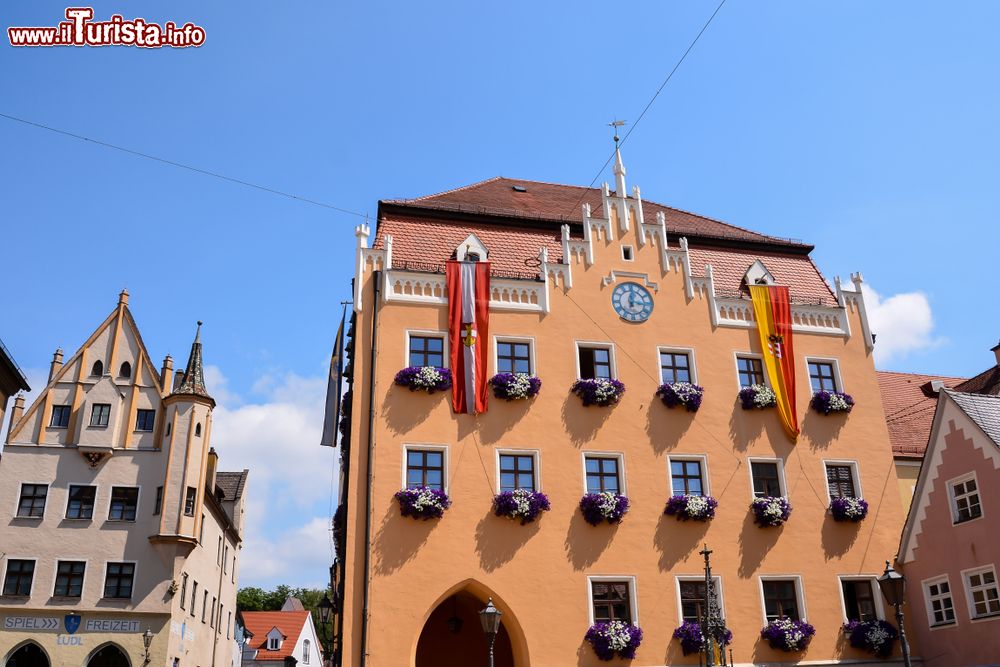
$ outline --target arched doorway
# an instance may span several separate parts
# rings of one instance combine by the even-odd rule
[[[468,667],[472,665],[486,665],[488,647],[487,638],[482,629],[478,612],[486,606],[486,601],[466,590],[460,590],[442,600],[432,612],[425,623],[417,644],[415,666],[420,667]],[[494,646],[494,667],[515,667],[510,636],[502,618],[501,629],[496,638]]]
[[[87,667],[130,667],[130,663],[125,653],[116,645],[110,644],[101,648],[92,655],[87,663]]]
[[[10,654],[5,663],[5,667],[50,667],[50,663],[47,656],[41,648],[33,642],[28,642]]]

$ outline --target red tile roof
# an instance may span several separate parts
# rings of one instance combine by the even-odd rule
[[[789,285],[791,295],[796,301],[816,303],[833,306],[837,304],[835,296],[815,265],[808,256],[752,251],[742,251],[715,247],[709,248],[690,245],[689,252],[692,273],[697,276],[704,275],[706,265],[712,265],[716,292],[722,295],[741,296],[749,298],[749,292],[742,283],[743,278],[755,259],[759,259],[771,273],[778,284]]]
[[[245,628],[252,633],[253,637],[249,644],[253,648],[257,650],[256,661],[281,661],[292,654],[309,616],[309,611],[278,611],[276,612],[242,612]],[[276,651],[267,650],[267,634],[276,627],[285,637],[280,649]]]
[[[937,404],[937,395],[929,390],[929,382],[936,380],[942,381],[947,388],[954,388],[962,384],[965,378],[884,371],[878,371],[877,375],[894,456],[901,458],[922,458],[927,445]]]
[[[977,375],[954,387],[956,391],[967,393],[993,395],[1000,395],[1000,365],[995,365]]]

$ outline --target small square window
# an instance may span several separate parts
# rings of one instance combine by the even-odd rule
[[[623,245],[621,249],[622,251],[622,259],[625,261],[633,261],[634,257],[633,246]]]
[[[972,618],[981,618],[1000,614],[1000,588],[997,583],[995,570],[992,567],[965,574],[965,579]]]
[[[112,487],[111,502],[109,510],[109,520],[114,521],[135,521],[136,517],[138,497],[139,489],[134,487]]]
[[[952,596],[947,578],[924,583],[924,593],[928,603],[929,624],[933,626],[950,624],[955,622],[955,615]]]
[[[779,497],[783,495],[780,475],[779,464],[775,461],[751,461],[751,472],[754,496],[757,497]]]
[[[808,368],[811,386],[813,393],[821,391],[832,392],[838,391],[838,388],[835,377],[833,364],[829,362],[809,361]]]
[[[411,449],[406,451],[407,463],[407,471],[406,484],[407,488],[417,488],[424,487],[432,489],[443,490],[444,486],[444,452],[440,450],[421,450]]]
[[[147,409],[138,409],[137,413],[135,430],[139,432],[151,432],[154,430],[155,414],[155,410]]]
[[[702,623],[706,612],[705,606],[706,600],[706,585],[704,579],[691,579],[678,581],[681,604],[682,621]],[[713,585],[712,596],[720,612],[723,613],[720,593],[721,581],[719,577],[713,577]]]
[[[585,461],[587,493],[601,493],[606,492],[620,494],[621,488],[619,467],[619,458],[612,457],[586,456]]]
[[[531,491],[536,491],[535,458],[532,454],[511,454],[501,453],[500,458],[500,491],[512,491],[520,489]]]
[[[95,427],[104,427],[108,426],[111,408],[110,404],[94,404],[92,407],[90,426]]]
[[[761,385],[765,384],[762,362],[759,358],[753,357],[737,357],[737,364],[740,386],[747,387],[757,384]]]
[[[66,515],[66,519],[92,519],[96,495],[96,486],[74,485],[69,485],[68,501]]]
[[[693,382],[689,354],[682,352],[660,351],[659,355],[660,361],[661,383]]]
[[[579,370],[581,379],[612,379],[611,350],[609,346],[579,344],[578,349]]]
[[[56,597],[81,597],[85,570],[86,566],[84,562],[74,561],[59,561],[57,565],[57,575],[53,595]]]
[[[954,523],[962,523],[982,516],[982,511],[976,479],[972,477],[958,482],[950,483],[950,489],[952,498],[953,514]]]
[[[54,405],[52,408],[52,412],[49,427],[54,428],[67,428],[71,412],[71,406],[67,405]]]
[[[123,599],[130,599],[132,596],[135,568],[134,563],[108,563],[107,565],[104,594],[104,598]]]
[[[627,624],[632,624],[630,585],[628,581],[591,581],[594,622],[609,622],[615,620],[623,621]]]
[[[531,355],[531,343],[527,341],[510,341],[498,340],[497,345],[497,373],[515,373],[532,374]]]
[[[9,559],[7,562],[7,569],[3,587],[3,595],[8,596],[20,596],[25,597],[30,596],[33,578],[35,564],[35,560],[29,560]]]
[[[700,460],[680,460],[671,458],[670,463],[672,494],[677,495],[687,495],[700,496],[705,495],[705,487],[703,477],[702,464]]]
[[[765,610],[765,614],[768,621],[783,619],[800,620],[800,613],[796,582],[792,579],[772,579],[762,581]]]
[[[844,463],[828,463],[825,465],[828,487],[828,491],[831,499],[836,498],[857,498],[858,494],[853,465]]]
[[[848,621],[868,621],[877,619],[876,598],[876,592],[873,580],[869,579],[845,579],[841,581],[846,617]]]
[[[420,367],[428,366],[439,367],[444,367],[444,340],[442,336],[422,335],[409,335],[409,341],[408,360],[409,366]]]
[[[17,518],[43,518],[47,497],[48,486],[43,484],[22,484],[17,513]]]

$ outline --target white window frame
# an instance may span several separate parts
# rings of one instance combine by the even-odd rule
[[[698,376],[694,348],[689,347],[665,345],[658,345],[656,351],[655,367],[657,371],[658,382],[662,385],[663,381],[660,356],[661,352],[672,353],[682,353],[688,355],[689,371],[691,378],[690,382],[693,384],[698,384]]]
[[[703,454],[672,454],[667,457],[667,474],[668,488],[670,496],[675,495],[672,484],[672,462],[692,461],[696,461],[700,462],[703,491],[704,496],[711,496],[711,487],[707,455]]]
[[[635,248],[631,245],[626,244],[621,246],[621,255],[622,261],[629,262],[635,262]],[[631,257],[626,257],[625,249],[627,248]]]
[[[302,657],[303,655],[302,665],[310,664],[311,658],[311,652],[312,644],[309,639],[304,639],[303,644]]]
[[[43,521],[50,505],[52,486],[51,482],[36,482],[23,480],[17,482],[14,506],[11,517],[15,521]],[[30,516],[19,516],[18,513],[20,505],[21,495],[24,485],[45,486],[47,490],[42,516],[38,517]]]
[[[675,575],[675,593],[677,613],[678,625],[682,625],[684,622],[682,602],[680,587],[682,582],[704,582],[705,578],[703,575]],[[721,617],[726,619],[723,584],[721,575],[713,575],[712,579],[717,591]]]
[[[774,575],[758,575],[758,589],[763,623],[765,626],[769,622],[767,618],[766,605],[763,588],[764,581],[793,580],[796,594],[796,601],[799,608],[800,621],[808,622],[808,614],[801,575],[793,574],[776,574]]]
[[[106,560],[104,564],[105,579],[103,580],[99,598],[101,600],[121,601],[128,600],[132,600],[135,596],[135,591],[139,573],[139,562],[134,560]],[[117,564],[133,564],[132,596],[128,598],[105,598],[104,594],[107,581],[107,566],[112,563]]]
[[[846,581],[868,581],[872,587],[873,595],[877,619],[886,620],[885,611],[880,588],[877,581],[879,575],[872,574],[870,575],[838,575],[838,587],[842,612],[842,618],[844,623],[848,622],[846,611],[846,601],[844,594],[843,583]]]
[[[596,582],[619,582],[623,581],[627,582],[629,587],[630,609],[632,624],[637,627],[641,627],[639,620],[639,609],[637,591],[637,578],[633,575],[588,575],[586,582],[587,589],[586,591],[588,610],[589,626],[595,623],[594,616],[592,584]]]
[[[58,566],[60,562],[84,562],[84,568],[83,579],[81,583],[81,594],[78,599],[83,600],[86,595],[86,588],[88,576],[91,570],[89,559],[71,555],[56,558],[53,565],[51,585],[51,597],[61,599],[74,599],[74,596],[57,596],[55,593],[58,576]]]
[[[280,637],[270,636],[267,639],[267,650],[272,651],[276,651],[280,650],[283,641]]]
[[[930,630],[934,630],[958,625],[958,615],[955,603],[955,592],[953,587],[951,586],[948,574],[944,574],[925,579],[921,581],[921,590],[925,607],[926,617],[928,624]],[[936,622],[934,618],[934,612],[932,604],[932,597],[929,591],[930,586],[941,583],[947,583],[949,588],[947,596],[951,601],[954,618],[952,621]],[[938,595],[936,599],[941,599],[943,596]]]
[[[811,378],[808,363],[824,363],[832,365],[833,374],[837,392],[846,393],[838,359],[833,357],[805,356],[805,376],[810,385],[810,395],[816,392],[812,391]]]
[[[39,557],[35,556],[28,556],[6,553],[1,562],[3,563],[2,578],[0,581],[0,600],[4,597],[12,598],[14,597],[21,598],[25,596],[2,596],[3,586],[5,585],[10,561],[14,560],[31,561],[35,564],[32,573],[32,578],[28,596],[29,600],[33,596],[35,587],[37,580]]]
[[[770,380],[768,376],[767,368],[764,362],[764,358],[762,354],[758,353],[739,351],[733,351],[733,368],[737,389],[738,391],[744,388],[740,381],[739,366],[737,361],[741,358],[750,358],[759,360],[761,363],[764,385],[771,389]]]
[[[996,569],[994,563],[973,568],[962,570],[960,574],[962,579],[963,589],[966,599],[969,616],[971,622],[986,622],[1000,620],[1000,613],[996,613],[976,616],[975,605],[972,595],[972,588],[969,581],[969,577],[974,575],[988,572],[992,572],[994,579],[994,585],[1000,594],[1000,581],[997,577]]]
[[[946,485],[951,512],[953,526],[965,525],[983,519],[986,515],[983,505],[981,492],[982,488],[979,482],[975,470],[953,478],[947,481]],[[975,493],[979,499],[980,515],[981,516],[959,522],[957,502],[957,498],[954,492],[954,485],[965,482],[971,480],[975,481],[976,487]]]
[[[494,373],[499,373],[498,364],[500,343],[517,343],[529,345],[529,353],[530,375],[538,377],[538,371],[536,363],[536,346],[534,337],[528,336],[493,335],[493,365]]]
[[[857,499],[864,499],[864,495],[861,483],[860,466],[859,462],[855,460],[839,459],[822,459],[823,482],[826,487],[826,493],[829,501],[834,500],[830,494],[827,473],[827,465],[844,466],[850,466]]]
[[[442,489],[445,493],[449,493],[450,485],[450,451],[449,445],[413,443],[404,443],[402,451],[401,489],[407,489],[408,452],[412,450],[421,451],[439,451],[443,453],[443,478]]]
[[[447,331],[427,329],[406,329],[404,337],[403,364],[403,368],[409,367],[410,341],[411,336],[438,337],[443,338],[443,343],[442,347],[443,353],[443,368],[450,368],[449,335]]]
[[[618,379],[618,374],[616,358],[615,344],[610,342],[587,340],[574,340],[574,360],[576,371],[576,378],[581,380],[580,361],[579,353],[581,348],[600,348],[609,350],[609,358],[611,378],[610,379],[614,380]]]
[[[788,498],[788,489],[785,476],[784,467],[784,460],[780,457],[767,457],[753,456],[747,458],[747,465],[749,484],[749,490],[751,501],[756,497],[754,489],[754,483],[752,469],[752,463],[757,462],[767,462],[776,463],[778,468],[778,476],[780,489],[783,497]]]
[[[121,484],[113,484],[109,486],[109,493],[107,499],[106,512],[105,510],[103,521],[115,524],[121,524],[138,523],[140,519],[140,515],[142,495],[141,486],[137,485]],[[111,519],[110,514],[113,492],[115,488],[133,488],[137,490],[136,499],[136,518],[132,520],[122,519]],[[95,512],[97,503],[95,495]]]
[[[581,452],[582,483],[584,495],[588,493],[587,486],[587,478],[586,461],[588,457],[593,458],[614,458],[618,460],[619,482],[620,487],[619,491],[619,495],[628,496],[627,490],[628,488],[623,452],[609,451],[597,451],[589,450]]]
[[[542,485],[540,463],[540,450],[536,449],[520,448],[497,448],[495,451],[495,493],[499,494],[501,487],[501,478],[500,474],[501,464],[501,455],[508,455],[524,456],[529,455],[533,457],[535,487],[535,491],[542,491]]]

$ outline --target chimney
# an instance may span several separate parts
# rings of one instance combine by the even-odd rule
[[[24,410],[24,405],[25,403],[23,394],[19,393],[15,398],[14,405],[11,411],[7,438],[9,442],[11,432],[13,432],[13,426],[19,421],[23,414]]]
[[[213,494],[215,493],[216,483],[216,476],[218,465],[218,455],[214,447],[209,449],[206,476],[206,483]]]
[[[50,365],[50,371],[48,380],[50,383],[63,366],[63,351],[61,348],[57,348],[53,355],[52,361]]]
[[[173,379],[173,362],[172,357],[168,354],[163,361],[160,374],[160,381],[161,393],[166,394],[171,387]]]
[[[997,343],[999,344],[990,349],[994,352],[997,363],[997,366],[1000,366],[1000,343]]]

